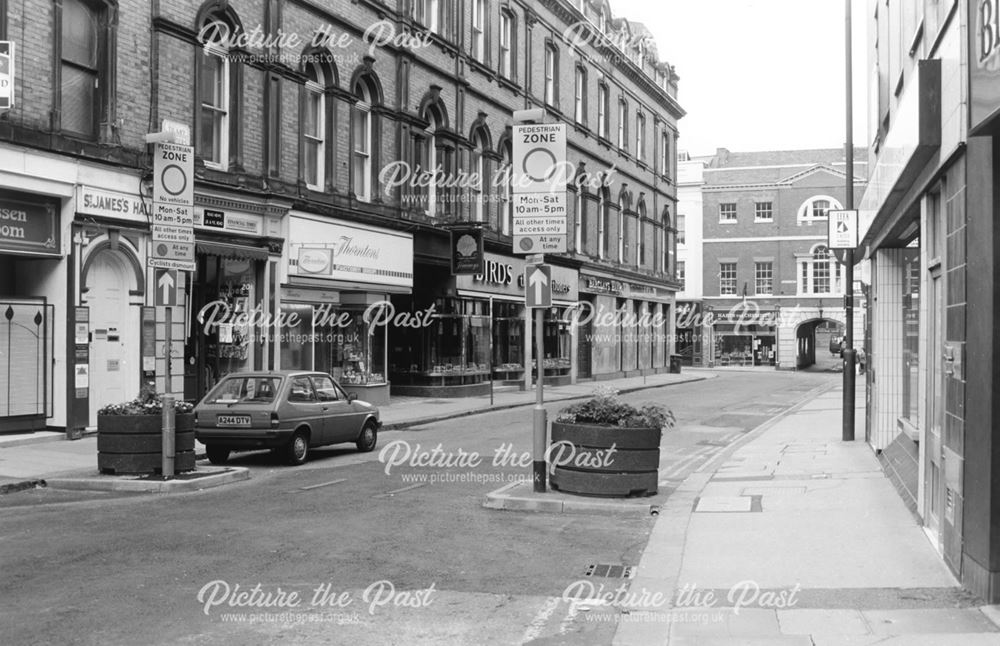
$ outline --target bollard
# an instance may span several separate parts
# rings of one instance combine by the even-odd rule
[[[163,409],[162,416],[162,475],[164,479],[170,478],[174,477],[175,448],[175,414],[174,397],[167,395],[162,398]]]

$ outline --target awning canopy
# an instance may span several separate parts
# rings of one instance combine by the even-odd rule
[[[196,253],[202,255],[214,255],[230,259],[253,260],[267,260],[269,251],[265,248],[210,241],[196,240]]]

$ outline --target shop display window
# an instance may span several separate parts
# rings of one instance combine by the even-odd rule
[[[365,306],[349,306],[325,304],[284,303],[281,310],[286,320],[297,324],[285,326],[281,334],[281,367],[288,369],[306,369],[329,373],[341,384],[362,385],[378,385],[386,383],[385,356],[385,326],[367,324],[363,317]]]
[[[257,269],[252,260],[207,256],[205,260],[206,276],[206,302],[216,301],[221,310],[229,313],[229,317],[216,325],[209,335],[206,351],[207,368],[211,374],[209,385],[228,374],[253,368],[255,339],[254,332],[247,325],[235,323],[241,317],[245,319],[247,314],[257,304]]]
[[[523,371],[523,364],[525,348],[524,343],[524,306],[518,303],[504,302],[494,302],[493,309],[493,355],[494,373],[512,373]]]
[[[476,299],[438,298],[433,301],[435,314],[430,318],[431,325],[417,329],[395,328],[393,338],[393,381],[405,383],[476,383],[490,379],[490,334],[489,301]]]
[[[554,307],[546,310],[544,319],[543,336],[543,348],[544,352],[543,365],[546,374],[567,374],[571,366],[571,325],[565,312],[566,308]]]

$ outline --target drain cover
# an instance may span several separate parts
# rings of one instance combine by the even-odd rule
[[[634,577],[635,570],[633,566],[618,564],[589,564],[585,571],[585,576],[594,577],[622,579],[620,578],[630,579]]]

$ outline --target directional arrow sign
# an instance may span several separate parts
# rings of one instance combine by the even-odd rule
[[[552,306],[551,265],[532,265],[525,268],[525,305],[529,308],[547,308]]]
[[[176,291],[177,279],[176,281],[177,271],[162,269],[156,271],[155,276],[156,285],[155,289],[156,299],[155,305],[174,306],[177,304]]]

